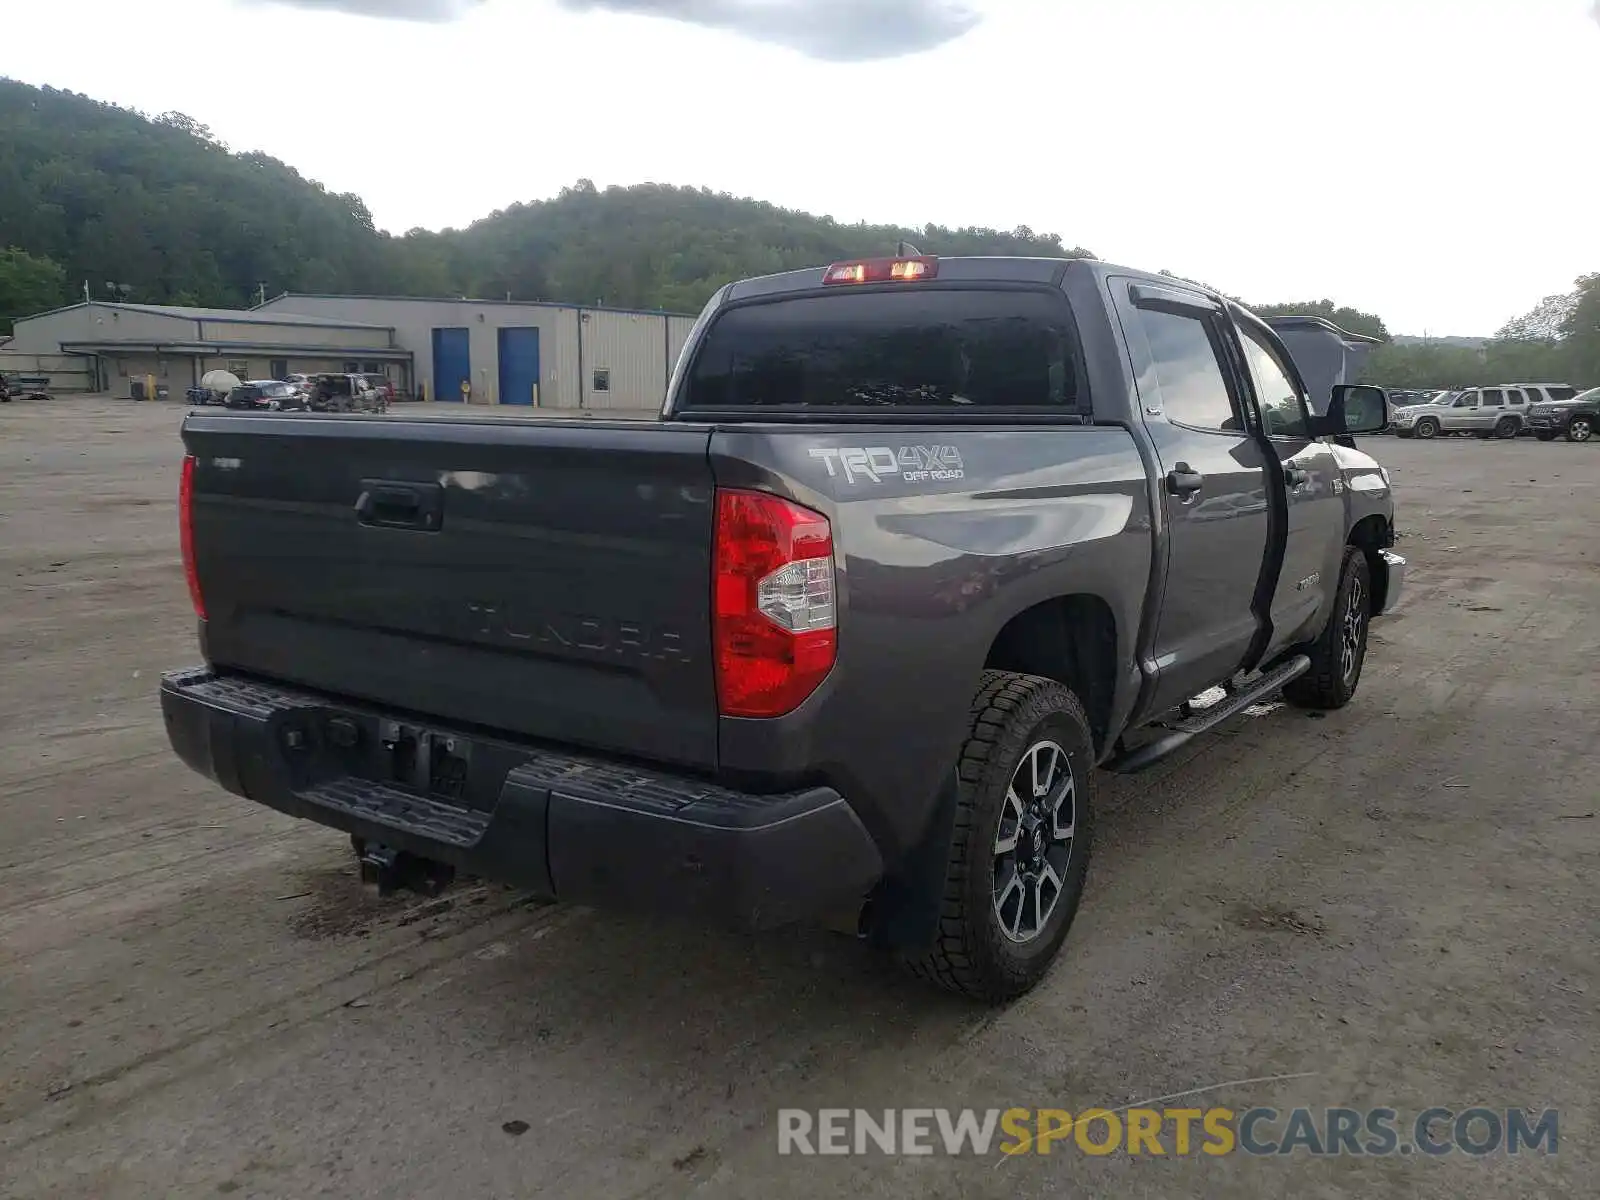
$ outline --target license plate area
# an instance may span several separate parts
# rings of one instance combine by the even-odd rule
[[[448,802],[459,804],[465,803],[472,758],[473,743],[462,737],[395,720],[381,719],[378,723],[379,769],[384,771],[383,779]]]

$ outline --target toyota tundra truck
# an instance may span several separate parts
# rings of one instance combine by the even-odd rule
[[[437,889],[458,871],[551,898],[757,928],[800,922],[848,929],[874,940],[931,981],[989,1002],[1017,996],[1038,982],[1063,942],[1086,884],[1097,770],[1137,772],[1273,693],[1299,706],[1333,710],[1351,701],[1362,674],[1370,620],[1395,606],[1403,581],[1388,473],[1349,438],[1387,425],[1387,398],[1380,389],[1339,385],[1313,413],[1300,370],[1268,324],[1205,287],[1091,261],[913,256],[842,263],[728,284],[704,308],[678,360],[659,421],[409,419],[273,413],[247,423],[197,412],[182,424],[181,548],[205,665],[165,675],[159,696],[172,747],[185,763],[242,797],[350,834],[365,871],[381,885]]]

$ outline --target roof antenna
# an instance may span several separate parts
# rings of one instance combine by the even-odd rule
[[[903,258],[918,257],[923,257],[922,252],[912,244],[904,240],[900,240],[898,244],[897,257]]]

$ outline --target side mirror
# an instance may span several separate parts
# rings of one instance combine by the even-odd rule
[[[1337,385],[1332,390],[1332,398],[1328,413],[1319,423],[1325,435],[1334,436],[1380,432],[1390,424],[1390,406],[1387,394],[1382,388],[1368,385]]]

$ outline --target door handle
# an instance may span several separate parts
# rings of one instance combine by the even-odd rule
[[[1203,486],[1204,478],[1202,474],[1193,470],[1186,462],[1178,462],[1166,477],[1166,485],[1169,493],[1180,497],[1187,498],[1199,492]]]
[[[1309,471],[1300,467],[1288,466],[1285,471],[1285,481],[1287,486],[1291,488],[1297,488],[1309,482],[1310,478]]]

